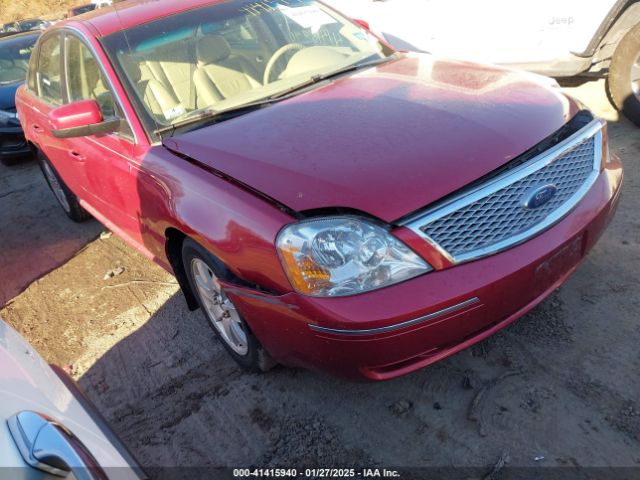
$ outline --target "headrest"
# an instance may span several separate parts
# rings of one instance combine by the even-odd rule
[[[139,63],[131,57],[127,55],[122,55],[120,58],[122,67],[123,67],[130,80],[136,83],[140,82],[142,75],[141,69]]]
[[[198,63],[201,65],[206,65],[218,62],[229,57],[231,53],[231,49],[229,44],[224,37],[216,34],[200,38],[197,45],[197,51]]]

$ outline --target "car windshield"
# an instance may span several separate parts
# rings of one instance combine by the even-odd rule
[[[186,119],[199,117],[202,112],[227,112],[263,99],[276,97],[309,83],[311,79],[318,79],[359,66],[383,61],[394,52],[360,27],[319,2],[312,0],[295,0],[263,1],[233,0],[209,5],[120,31],[102,39],[105,50],[124,78],[135,106],[151,132],[181,123]]]
[[[35,44],[39,35],[32,35],[10,37],[0,40],[0,84],[7,84],[25,80],[26,78],[29,60]]]

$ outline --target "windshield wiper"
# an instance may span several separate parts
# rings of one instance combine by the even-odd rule
[[[304,89],[310,86],[336,77],[350,72],[379,65],[388,61],[392,56],[379,59],[373,61],[356,63],[341,68],[328,73],[315,75],[300,84],[291,87],[269,97],[271,99],[282,99],[289,96],[294,93]]]
[[[161,135],[171,131],[171,137],[176,130],[194,123],[217,120],[221,121],[231,117],[243,114],[283,100],[308,87],[350,72],[375,66],[387,62],[394,55],[368,62],[363,62],[352,64],[330,72],[323,74],[314,75],[307,80],[268,97],[241,105],[220,110],[208,109],[192,117],[188,117],[169,126],[161,128],[156,130],[156,134]]]
[[[157,129],[155,133],[161,135],[168,132],[172,132],[172,135],[178,129],[189,125],[195,123],[212,120],[222,120],[229,117],[245,113],[262,108],[264,106],[275,102],[280,99],[267,98],[222,110],[207,109],[197,115],[192,116],[168,126]]]

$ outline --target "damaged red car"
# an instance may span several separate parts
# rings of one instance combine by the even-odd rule
[[[622,164],[608,152],[606,124],[561,91],[553,80],[505,69],[395,51],[360,25],[316,0],[163,0],[121,3],[56,25],[43,34],[31,59],[27,83],[17,94],[17,106],[28,140],[38,152],[43,172],[63,210],[76,222],[93,216],[127,242],[176,276],[191,309],[200,307],[229,354],[248,370],[265,370],[277,363],[318,369],[351,378],[385,380],[420,369],[490,336],[541,302],[575,270],[605,229],[617,206],[622,178]]]

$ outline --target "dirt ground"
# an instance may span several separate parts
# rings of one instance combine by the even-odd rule
[[[607,101],[601,81],[568,90],[610,121],[611,148],[626,164],[624,195],[615,221],[579,269],[557,293],[520,321],[481,344],[436,365],[401,379],[379,384],[356,384],[307,371],[279,368],[265,375],[244,374],[227,356],[199,312],[188,312],[173,278],[107,233],[92,241],[102,230],[94,221],[79,227],[65,220],[45,186],[35,162],[0,170],[1,304],[31,281],[32,285],[5,306],[0,315],[22,333],[51,362],[68,367],[142,464],[148,466],[314,466],[477,467],[493,479],[492,468],[503,459],[509,466],[568,467],[640,466],[640,219],[640,130],[618,117]]]
[[[33,18],[55,19],[62,18],[68,8],[79,4],[88,3],[76,0],[0,0],[0,23],[8,22],[22,19]]]

